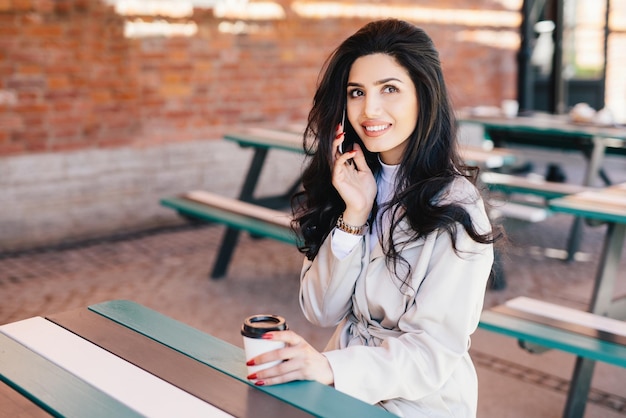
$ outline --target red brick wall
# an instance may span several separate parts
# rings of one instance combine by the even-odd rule
[[[303,19],[290,9],[291,0],[280,1],[286,12],[285,20],[248,22],[260,30],[256,33],[236,35],[220,33],[217,26],[223,21],[213,16],[212,10],[197,10],[191,19],[198,24],[198,34],[192,37],[160,37],[129,39],[124,37],[124,17],[117,15],[112,8],[96,0],[0,0],[0,156],[129,145],[144,146],[167,142],[219,138],[227,127],[239,124],[276,123],[305,120],[321,65],[328,54],[340,41],[370,19],[346,18]],[[482,104],[497,105],[502,99],[515,97],[515,48],[499,48],[472,41],[459,41],[458,34],[469,28],[459,23],[417,22],[430,33],[440,50],[453,100],[457,107]],[[500,2],[493,0],[424,0],[418,6],[445,9],[503,10]],[[470,28],[516,33],[516,28],[486,26]]]

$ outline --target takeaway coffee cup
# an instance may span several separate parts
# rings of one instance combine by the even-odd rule
[[[246,361],[263,353],[285,347],[283,342],[262,339],[263,334],[272,331],[279,331],[288,329],[287,323],[283,317],[276,315],[259,314],[251,316],[245,319],[242,326],[241,331],[243,338]],[[251,374],[263,369],[269,368],[281,362],[276,360],[275,362],[265,363],[261,365],[248,366],[248,373]]]

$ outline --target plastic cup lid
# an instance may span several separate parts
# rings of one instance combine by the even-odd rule
[[[245,319],[241,329],[241,334],[247,337],[254,338],[260,338],[265,333],[271,331],[280,331],[288,329],[285,318],[277,315],[260,314],[251,316]]]

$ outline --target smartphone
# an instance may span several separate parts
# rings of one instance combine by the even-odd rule
[[[344,139],[342,143],[341,143],[339,147],[339,151],[342,155],[343,154],[352,150],[353,148],[353,141],[350,140],[347,135],[344,135]],[[341,131],[345,133],[345,123],[346,111],[345,106],[344,106],[341,123]]]

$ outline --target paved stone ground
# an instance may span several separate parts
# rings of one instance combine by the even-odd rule
[[[322,349],[332,330],[313,327],[303,317],[297,303],[298,278],[302,257],[292,246],[269,240],[255,240],[243,234],[226,279],[215,281],[208,277],[224,228],[214,225],[201,227],[185,226],[46,249],[0,254],[0,324],[66,310],[112,299],[130,299],[242,347],[239,327],[242,319],[249,315],[262,312],[278,313],[288,318],[291,328],[302,334],[317,348]],[[554,215],[545,221],[533,224],[509,220],[504,224],[510,241],[503,252],[504,268],[507,279],[507,289],[488,291],[485,306],[490,307],[516,296],[525,295],[584,309],[589,300],[605,227],[585,227],[578,261],[566,263],[561,259],[572,218],[565,215]],[[574,358],[566,354],[552,351],[541,355],[532,355],[518,348],[515,340],[478,329],[474,337],[471,351],[478,370],[480,385],[479,418],[557,417],[561,415]],[[608,418],[626,415],[626,369],[597,364],[585,417]],[[626,295],[626,254],[622,254],[616,295]]]

